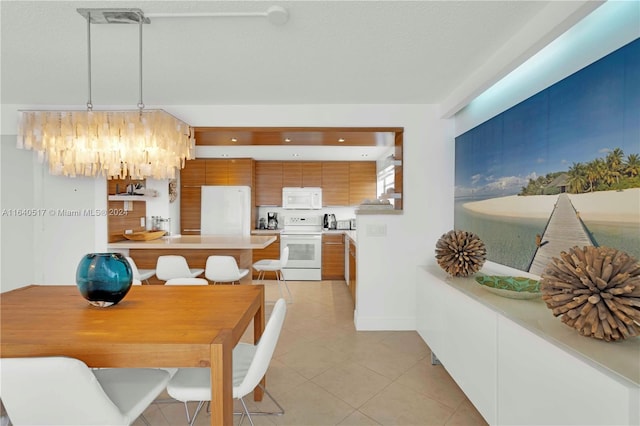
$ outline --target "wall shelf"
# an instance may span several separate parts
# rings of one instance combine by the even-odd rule
[[[153,199],[154,197],[146,195],[109,195],[108,198],[109,201],[147,201]]]
[[[384,194],[380,195],[379,199],[401,199],[402,197],[402,193],[387,193],[389,194]]]

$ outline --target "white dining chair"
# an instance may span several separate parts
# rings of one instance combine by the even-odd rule
[[[161,369],[139,368],[90,369],[84,362],[74,358],[58,356],[56,357],[0,358],[0,398],[13,425],[131,425],[166,387],[170,377],[169,373]]]
[[[183,256],[175,255],[163,255],[158,257],[156,265],[156,276],[159,280],[166,281],[173,278],[194,278],[200,275],[204,272],[204,269],[198,268],[190,268],[186,260]]]
[[[264,279],[266,272],[274,272],[276,277],[280,293],[280,297],[284,297],[282,286],[285,287],[289,295],[289,303],[293,302],[293,298],[283,273],[283,268],[287,266],[289,255],[289,247],[285,246],[281,253],[280,259],[263,259],[258,261],[253,264],[253,268],[258,272],[258,280],[264,282]]]
[[[234,257],[230,256],[212,255],[207,258],[205,269],[205,277],[214,284],[219,283],[233,283],[238,282],[249,273],[249,269],[240,269]]]
[[[207,285],[209,284],[208,280],[207,280],[203,278],[173,278],[166,281],[164,285]]]
[[[246,415],[253,426],[251,414],[271,414],[280,415],[284,414],[284,409],[260,383],[267,371],[280,335],[286,314],[287,306],[285,299],[281,298],[276,302],[262,335],[257,345],[240,343],[234,348],[232,357],[233,371],[233,398],[240,400],[243,408],[243,413],[233,413],[242,415],[239,424],[241,425]],[[205,402],[210,401],[211,395],[210,368],[179,368],[167,386],[167,393],[173,398],[184,403],[188,423],[193,425],[197,416]],[[271,412],[249,412],[243,398],[252,392],[256,386],[260,386],[269,397],[278,407],[279,411]],[[190,416],[187,403],[191,401],[198,401],[198,405],[192,417]]]
[[[146,281],[147,284],[149,284],[149,280],[155,273],[155,269],[139,269],[132,257],[126,256],[126,258],[130,265],[132,269],[133,274],[133,278],[138,280],[142,282],[142,281]]]

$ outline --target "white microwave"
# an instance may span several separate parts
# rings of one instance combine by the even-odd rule
[[[282,207],[285,209],[322,209],[322,188],[318,187],[284,187],[282,191]]]

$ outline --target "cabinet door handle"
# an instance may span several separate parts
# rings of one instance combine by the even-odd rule
[[[187,228],[183,229],[183,232],[197,232],[195,231],[199,232],[202,230],[200,229],[185,229]]]

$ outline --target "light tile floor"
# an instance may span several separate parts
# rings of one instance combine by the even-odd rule
[[[353,307],[352,300],[344,281],[331,281],[309,282],[288,282],[294,298],[288,306],[287,315],[280,338],[267,374],[267,389],[287,411],[283,416],[253,416],[255,425],[397,425],[401,426],[418,425],[487,425],[485,421],[441,365],[431,365],[429,348],[415,331],[356,331],[353,322]],[[150,425],[187,425],[183,404],[172,400],[165,393],[145,411],[145,417]],[[266,281],[267,316],[279,293],[275,281]],[[250,410],[274,410],[275,406],[265,397],[263,402],[257,403],[246,397]],[[209,425],[209,414],[203,411],[196,420],[196,425]],[[249,331],[241,340],[252,343],[252,336]],[[144,425],[139,418],[134,425]],[[238,425],[239,415],[233,419]],[[196,403],[190,407],[192,413]]]

